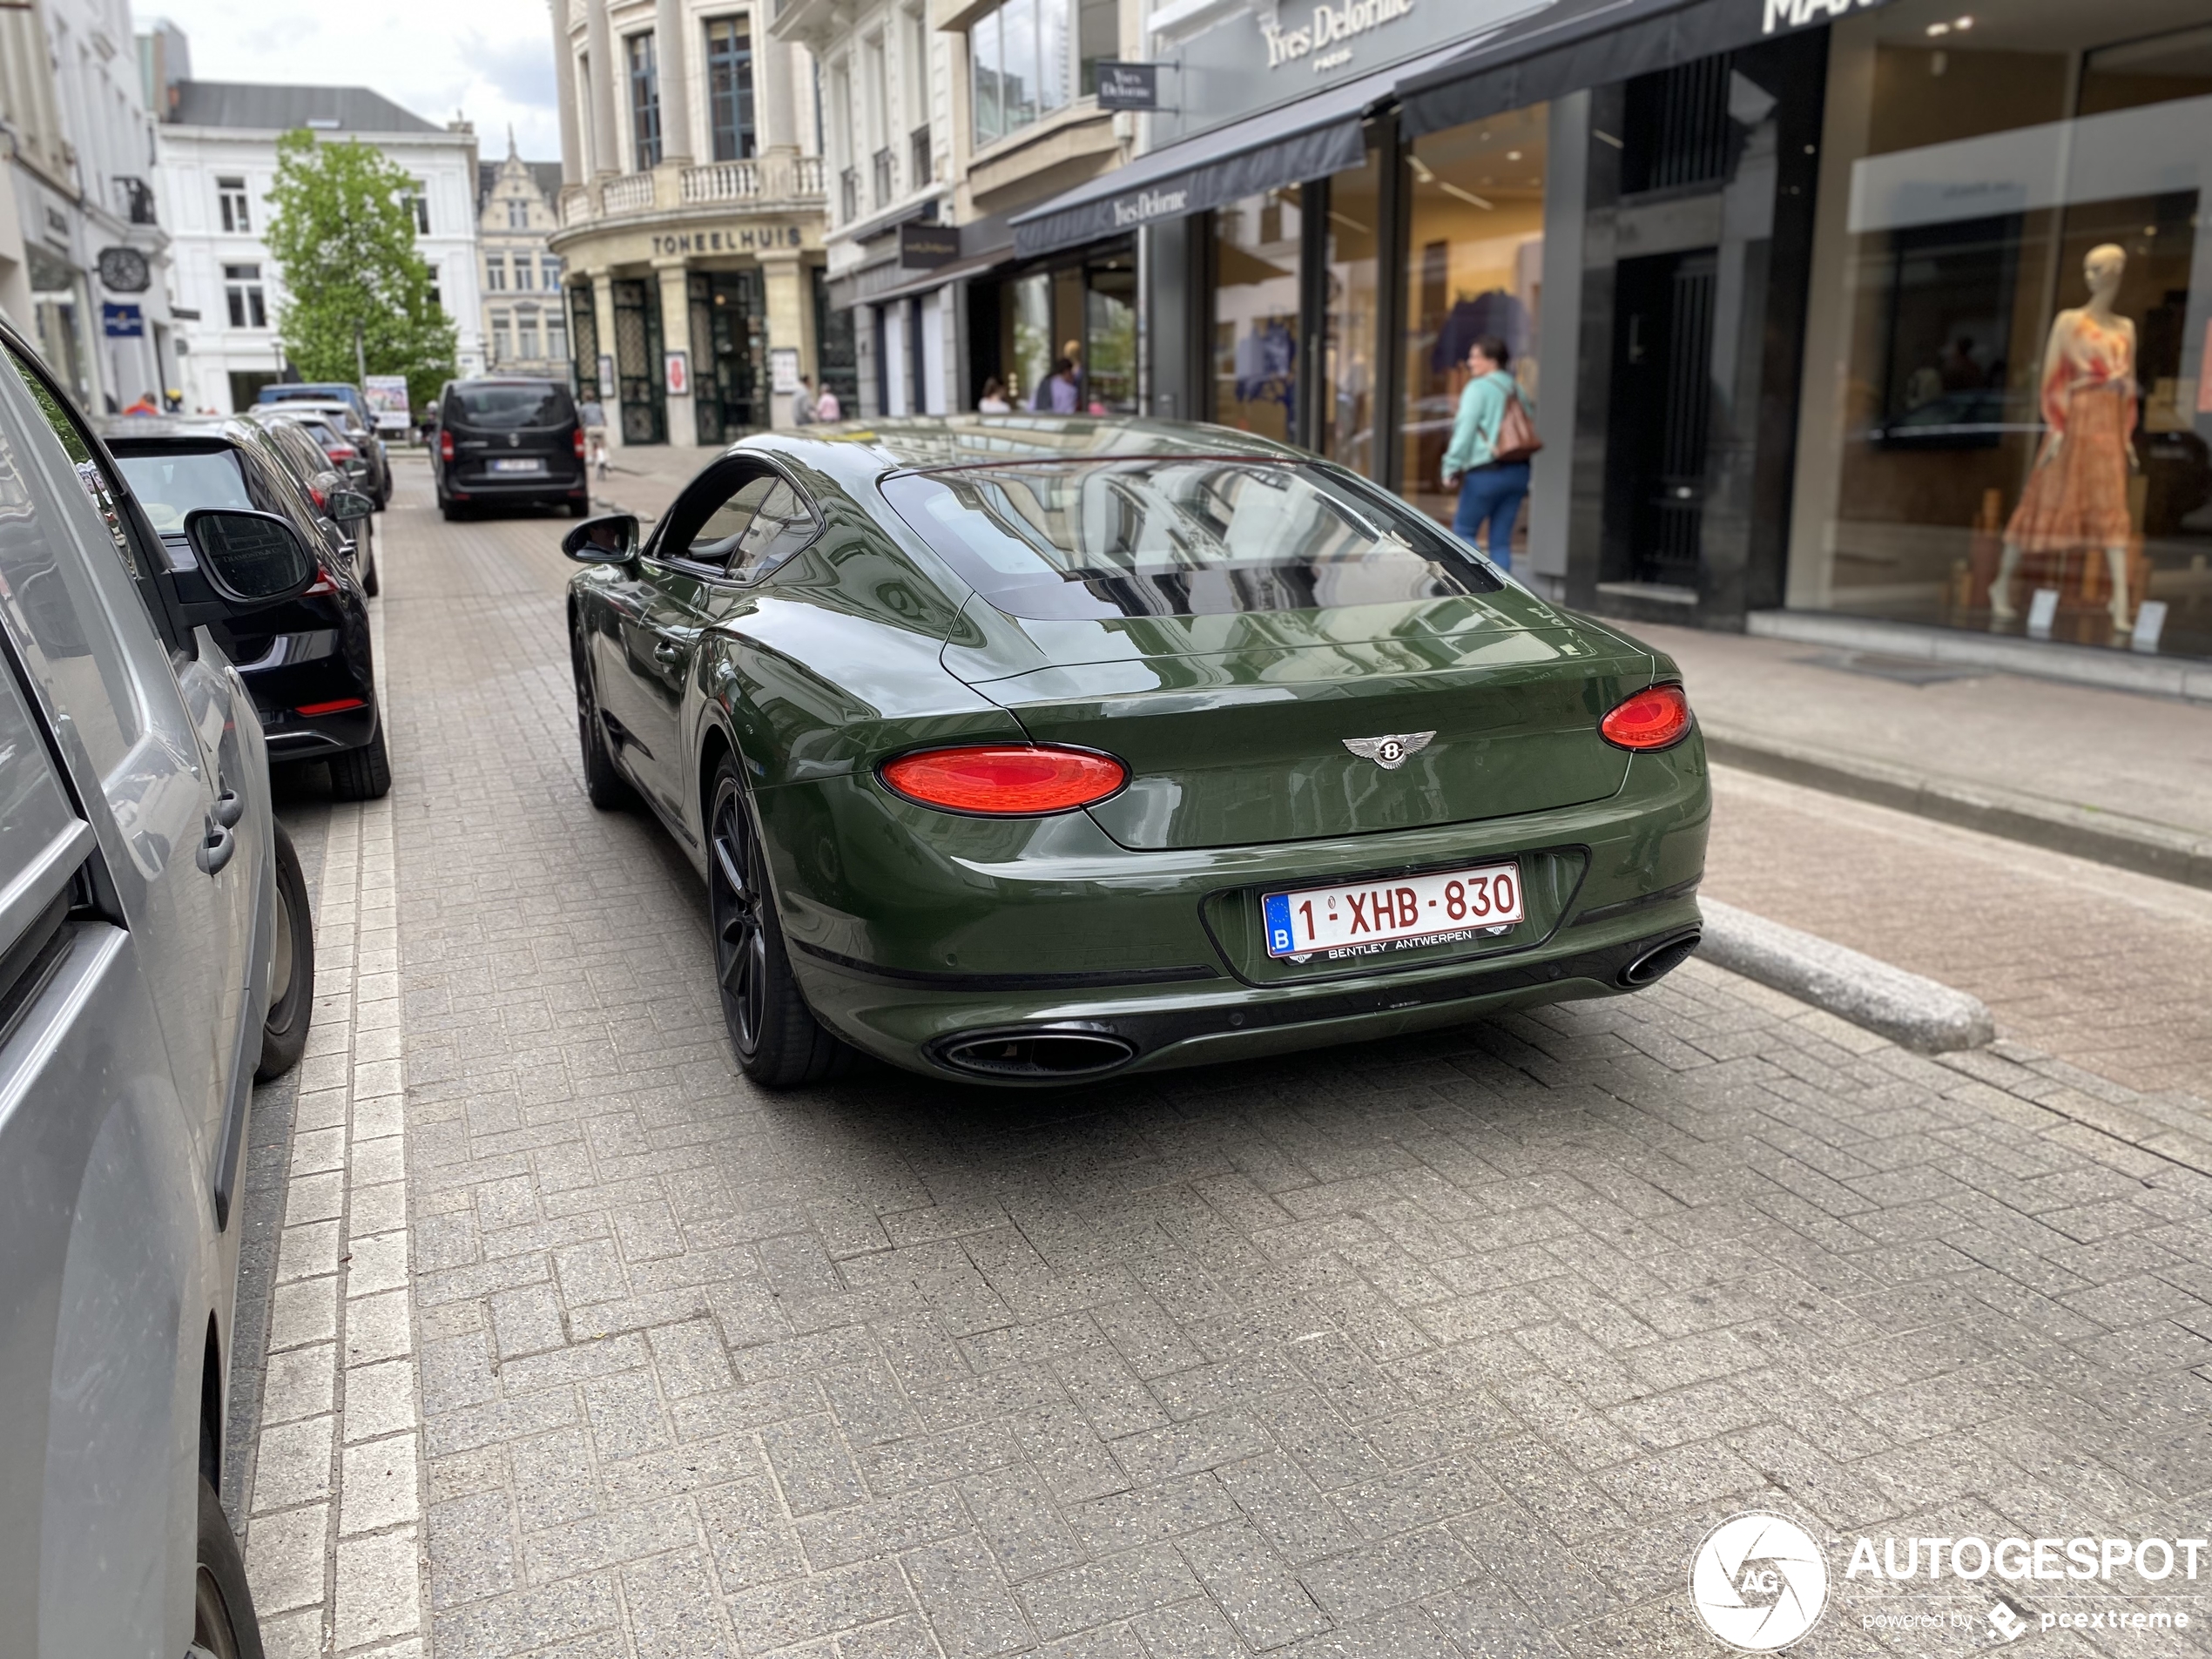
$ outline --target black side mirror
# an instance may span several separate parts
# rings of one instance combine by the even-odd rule
[[[212,590],[220,615],[245,614],[294,598],[314,583],[319,572],[318,562],[293,523],[273,514],[226,509],[198,509],[185,515],[183,529],[208,589]]]
[[[613,514],[588,520],[573,527],[563,537],[561,550],[570,558],[583,563],[627,564],[636,559],[639,545],[639,523],[632,514]]]
[[[368,495],[354,489],[341,488],[327,491],[325,510],[333,520],[342,526],[369,517],[374,512],[374,502]]]

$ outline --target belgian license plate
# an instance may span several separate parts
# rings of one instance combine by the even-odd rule
[[[1265,894],[1262,900],[1267,953],[1270,957],[1303,959],[1310,954],[1365,954],[1423,943],[1501,934],[1524,919],[1525,912],[1517,863],[1508,862],[1439,873]]]
[[[490,461],[489,469],[495,473],[511,474],[529,474],[543,471],[544,462],[539,458],[496,458]]]

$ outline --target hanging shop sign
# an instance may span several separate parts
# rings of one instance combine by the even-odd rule
[[[1148,111],[1159,108],[1159,64],[1153,63],[1102,60],[1096,64],[1096,95],[1098,106],[1103,110]]]
[[[903,270],[935,269],[954,263],[960,256],[960,239],[957,226],[907,221],[898,227],[899,265]]]
[[[102,302],[103,334],[107,338],[143,338],[145,332],[142,309],[137,304]]]

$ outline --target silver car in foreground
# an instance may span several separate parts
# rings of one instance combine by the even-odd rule
[[[262,1650],[235,1537],[218,1502],[240,1222],[237,1213],[251,1089],[300,1057],[312,1000],[312,937],[298,861],[273,819],[262,734],[247,690],[200,624],[291,597],[314,579],[314,562],[294,528],[268,514],[194,513],[186,524],[192,555],[170,555],[119,482],[111,461],[22,341],[0,326],[0,1646],[10,1656],[258,1659]]]

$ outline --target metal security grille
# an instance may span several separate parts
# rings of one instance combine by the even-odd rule
[[[666,441],[665,408],[661,383],[661,330],[656,284],[637,280],[617,280],[610,283],[623,439],[627,442],[656,443]]]
[[[1696,588],[1698,584],[1711,393],[1708,383],[1717,263],[1711,253],[1684,256],[1673,272],[1664,352],[1662,404],[1655,489],[1644,502],[1635,541],[1636,577],[1641,581]]]
[[[768,425],[768,415],[761,399],[767,382],[765,291],[760,272],[753,270],[728,273],[692,273],[688,279],[695,417],[699,443],[711,446],[728,442]]]
[[[1729,98],[1733,56],[1724,52],[1633,79],[1627,87],[1622,187],[1625,192],[1676,188],[1721,180],[1726,176],[1730,158]]]

